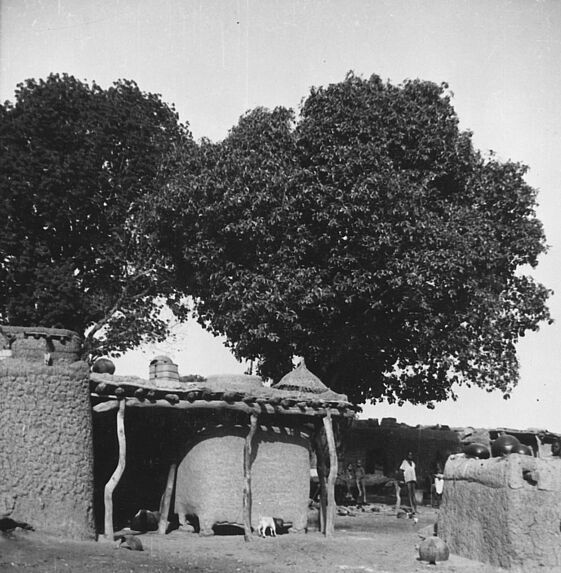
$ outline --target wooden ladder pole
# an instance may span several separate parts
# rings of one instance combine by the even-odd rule
[[[119,457],[117,466],[109,480],[105,486],[104,493],[105,516],[104,531],[104,538],[109,541],[114,541],[113,512],[113,501],[112,497],[115,488],[118,484],[121,477],[124,471],[126,463],[126,440],[124,423],[125,415],[125,399],[119,400],[119,407],[116,415],[118,446],[119,444]]]
[[[243,501],[244,538],[247,543],[251,538],[251,464],[252,442],[254,436],[256,432],[258,417],[256,414],[251,414],[250,419],[250,428],[245,440],[244,449],[244,478]]]

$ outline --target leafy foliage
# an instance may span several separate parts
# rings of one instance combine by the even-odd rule
[[[189,131],[178,122],[177,114],[156,95],[142,92],[134,82],[121,80],[105,90],[95,84],[89,85],[67,75],[51,75],[45,80],[28,80],[17,87],[14,103],[6,102],[0,109],[0,199],[4,222],[0,230],[0,319],[11,324],[64,327],[83,333],[88,331],[87,350],[94,356],[104,353],[117,354],[146,340],[160,340],[166,335],[167,326],[159,317],[160,304],[168,297],[181,312],[166,261],[153,249],[150,237],[138,231],[138,224],[151,204],[151,197],[161,189],[173,171],[179,149],[187,152],[192,143]]]
[[[470,132],[461,132],[446,86],[417,80],[395,86],[374,76],[366,80],[349,74],[344,82],[312,90],[302,106],[298,122],[290,109],[257,109],[245,114],[222,143],[202,142],[196,161],[157,201],[152,229],[175,264],[182,284],[194,295],[199,321],[211,331],[225,335],[237,357],[258,360],[260,372],[276,380],[290,369],[291,355],[301,355],[326,384],[360,403],[367,399],[430,404],[454,396],[454,383],[501,390],[506,396],[519,379],[515,345],[519,337],[551,318],[545,303],[550,291],[519,271],[525,265],[535,266],[545,247],[542,227],[534,212],[536,192],[524,182],[525,166],[484,157],[472,147]]]

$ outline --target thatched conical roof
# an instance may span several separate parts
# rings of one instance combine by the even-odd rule
[[[294,392],[303,392],[315,394],[322,394],[331,390],[315,375],[307,369],[307,368],[303,359],[296,368],[284,376],[279,382],[271,387],[278,390],[284,390]]]

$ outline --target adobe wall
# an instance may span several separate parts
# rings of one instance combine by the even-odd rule
[[[355,420],[346,435],[344,442],[344,451],[339,461],[339,469],[342,473],[349,462],[355,464],[360,458],[368,474],[379,473],[388,476],[393,476],[409,451],[414,453],[417,466],[418,488],[430,488],[430,476],[434,473],[436,462],[440,461],[443,465],[449,454],[458,452],[460,448],[460,442],[457,432],[444,427],[412,427],[405,424],[396,423],[393,419],[382,419],[381,423],[374,419],[368,420]]]
[[[462,454],[450,457],[444,471],[445,482],[442,503],[438,520],[438,535],[447,542],[451,551],[462,556],[518,571],[549,570],[554,567],[561,567],[561,547],[559,543],[561,522],[561,459],[542,459],[514,454],[504,457],[485,460],[467,458]]]
[[[92,423],[89,393],[89,369],[86,363],[78,362],[71,364],[60,362],[48,367],[40,363],[9,358],[0,362],[0,513],[31,524],[35,529],[70,538],[85,539],[94,537],[93,510],[93,468]]]

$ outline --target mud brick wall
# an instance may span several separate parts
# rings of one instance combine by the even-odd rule
[[[383,419],[379,424],[377,420],[354,420],[352,426],[345,436],[342,451],[339,462],[339,471],[343,472],[348,463],[355,463],[360,458],[368,474],[373,474],[379,472],[387,476],[393,476],[409,451],[413,451],[417,467],[418,487],[422,489],[430,488],[430,479],[435,470],[436,462],[444,463],[449,454],[458,452],[460,448],[460,441],[456,432],[446,428],[414,427],[396,423],[391,419]]]
[[[93,466],[92,423],[88,384],[89,367],[81,361],[72,364],[56,363],[50,367],[37,363],[14,359],[7,359],[0,362],[0,513],[28,523],[39,530],[70,538],[85,539],[94,537],[93,512]]]
[[[451,551],[465,557],[482,561],[498,566],[524,572],[536,569],[547,571],[561,567],[561,546],[559,542],[561,523],[561,459],[542,459],[514,454],[504,457],[485,460],[470,459],[461,454],[450,457],[446,464],[443,500],[438,519],[438,533],[448,544]]]

